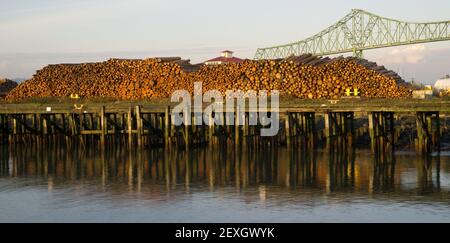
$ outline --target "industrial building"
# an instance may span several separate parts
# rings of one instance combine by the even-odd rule
[[[218,65],[230,63],[240,63],[244,61],[244,60],[233,56],[233,51],[226,50],[221,52],[221,56],[209,60],[205,62],[205,65]]]

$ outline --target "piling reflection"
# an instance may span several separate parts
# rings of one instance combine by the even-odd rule
[[[314,152],[296,149],[292,147],[282,149],[268,146],[257,149],[229,147],[223,144],[223,147],[198,149],[188,151],[159,149],[143,150],[116,148],[106,150],[81,148],[69,150],[63,147],[56,147],[52,149],[42,149],[35,146],[27,147],[16,146],[10,147],[1,147],[0,166],[0,177],[34,177],[48,179],[51,186],[57,181],[61,183],[68,180],[91,180],[106,188],[111,181],[120,181],[124,187],[119,190],[140,192],[150,185],[163,186],[167,192],[174,190],[191,191],[193,185],[200,186],[206,190],[214,190],[225,187],[234,188],[238,192],[244,191],[249,187],[257,187],[260,198],[265,198],[270,190],[280,189],[298,191],[305,189],[328,193],[344,192],[349,193],[378,193],[415,191],[420,194],[438,193],[442,191],[441,184],[441,174],[448,174],[449,170],[441,171],[441,159],[437,157],[412,157],[396,156],[392,154],[372,155],[368,152],[358,153],[351,147],[337,147],[323,151]],[[416,174],[414,189],[410,184],[412,170]]]
[[[332,192],[338,190],[347,189],[354,190],[355,180],[355,150],[351,149],[352,148],[346,146],[342,147],[334,147],[332,146],[329,150],[328,156],[329,160],[329,178],[327,182],[327,191]]]
[[[395,179],[396,175],[396,160],[394,156],[390,153],[391,154],[377,154],[374,159],[373,180],[373,191],[378,192],[388,192],[395,191],[396,181]]]
[[[418,189],[421,194],[427,194],[435,192],[439,192],[441,190],[440,185],[440,158],[438,157],[434,158],[426,155],[416,160],[417,172]]]

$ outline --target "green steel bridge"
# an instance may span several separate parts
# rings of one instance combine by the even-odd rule
[[[289,56],[309,53],[320,56],[354,52],[354,56],[361,57],[364,50],[397,46],[450,40],[450,21],[446,21],[422,23],[405,22],[389,18],[382,17],[363,10],[355,9],[350,13],[333,25],[313,36],[304,40],[284,45],[257,49],[255,59],[270,59],[285,58]]]

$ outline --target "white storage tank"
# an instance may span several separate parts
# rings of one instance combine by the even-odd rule
[[[438,91],[445,90],[449,90],[450,88],[450,77],[448,74],[447,76],[439,80],[435,83],[434,89]]]

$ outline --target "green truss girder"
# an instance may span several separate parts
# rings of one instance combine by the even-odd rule
[[[363,10],[355,9],[350,13],[333,25],[313,36],[304,40],[284,45],[257,49],[255,59],[270,59],[285,58],[294,55],[300,55],[305,53],[309,53],[321,56],[353,52],[355,56],[362,57],[362,51],[372,49],[414,44],[442,41],[450,40],[450,21],[446,21],[422,23],[411,23],[383,17],[373,14]]]

